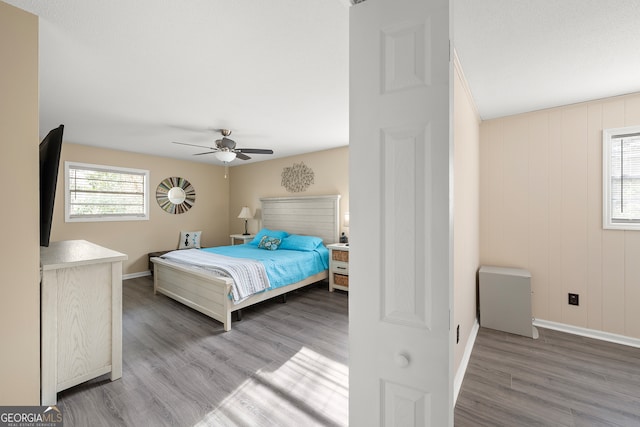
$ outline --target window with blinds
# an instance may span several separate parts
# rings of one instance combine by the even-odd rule
[[[640,126],[613,129],[604,129],[603,134],[603,228],[614,229],[640,230]]]
[[[135,169],[69,162],[65,162],[65,222],[105,221],[148,220],[148,189],[149,171]]]

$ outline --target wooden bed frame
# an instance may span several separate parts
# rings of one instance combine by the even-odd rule
[[[306,278],[299,282],[253,295],[238,304],[234,304],[230,297],[232,278],[218,277],[157,257],[151,258],[154,265],[154,294],[159,292],[223,323],[225,332],[231,330],[231,316],[233,312],[257,303],[284,294],[324,279],[328,277],[328,270]],[[323,196],[290,197],[272,198],[261,198],[262,207],[261,214],[263,227],[274,230],[284,230],[292,234],[314,235],[322,238],[325,245],[337,242],[339,238],[339,203],[340,195]]]

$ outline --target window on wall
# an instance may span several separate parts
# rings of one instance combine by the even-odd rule
[[[65,222],[107,221],[148,220],[148,191],[149,171],[145,170],[69,162],[65,162]]]
[[[640,230],[640,126],[609,129],[603,130],[603,228],[612,229]]]

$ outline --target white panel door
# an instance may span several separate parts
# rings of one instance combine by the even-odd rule
[[[450,117],[449,0],[368,0],[350,8],[350,234],[350,425],[354,427],[389,426],[445,426],[453,424],[451,358],[450,309],[452,283],[452,225],[450,169],[451,156]]]

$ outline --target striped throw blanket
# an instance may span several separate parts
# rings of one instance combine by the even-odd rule
[[[270,288],[270,284],[264,266],[261,262],[249,259],[241,258],[235,258],[206,252],[196,249],[187,249],[169,252],[161,257],[165,259],[182,264],[191,266],[208,271],[220,276],[229,277],[233,280],[232,291],[232,298],[235,303],[239,302],[254,294]]]

